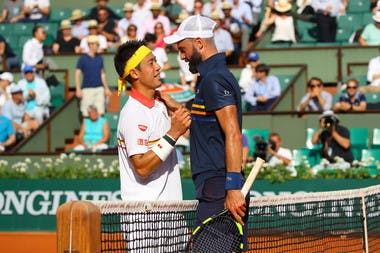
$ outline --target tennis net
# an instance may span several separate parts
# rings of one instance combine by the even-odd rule
[[[380,252],[380,185],[361,189],[312,193],[252,198],[250,203],[248,229],[249,252],[347,252]],[[132,252],[152,253],[161,252],[186,252],[187,243],[194,228],[196,201],[166,202],[125,202],[121,201],[105,202],[89,202],[79,201],[75,203],[66,203],[58,209],[57,216],[58,252],[69,252],[73,251],[84,252],[83,247],[91,248],[91,252],[107,252],[111,253]],[[92,234],[87,238],[76,238],[75,233]]]

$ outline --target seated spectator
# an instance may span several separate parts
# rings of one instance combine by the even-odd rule
[[[270,67],[265,64],[258,64],[255,69],[256,73],[256,79],[253,83],[244,97],[247,103],[247,111],[266,111],[271,109],[271,107],[275,101],[280,95],[281,91],[280,83],[278,78],[272,75],[269,75]]]
[[[128,28],[131,24],[137,25],[134,19],[133,10],[133,4],[128,2],[126,2],[123,8],[125,15],[125,17],[120,20],[119,21],[117,24],[117,32],[120,39],[121,39],[127,36]]]
[[[25,65],[32,66],[38,71],[43,70],[48,67],[47,66],[44,62],[43,42],[46,38],[46,33],[45,29],[41,26],[38,25],[33,28],[32,35],[33,33],[33,38],[28,40],[24,45],[23,48],[22,61],[23,59],[22,69]]]
[[[102,8],[98,8],[98,14],[97,18],[98,22],[98,34],[102,35],[107,39],[108,47],[112,47],[112,45],[116,42],[117,38],[117,34],[116,31],[117,27],[115,22],[111,17],[110,19],[109,14],[107,10],[103,7]]]
[[[157,39],[155,35],[150,33],[147,33],[144,38],[145,41],[147,45],[152,51],[154,55],[159,66],[161,67],[160,76],[162,83],[166,82],[165,81],[166,76],[165,71],[170,69],[171,67],[165,49],[164,49],[160,47],[155,47],[155,44]]]
[[[165,49],[166,45],[163,39],[166,35],[165,34],[163,24],[161,22],[157,22],[154,27],[154,35],[155,35],[157,39],[156,40],[155,47],[159,47]]]
[[[141,28],[145,20],[150,19],[151,19],[152,16],[152,12],[150,10],[150,0],[149,2],[146,0],[137,0],[133,7],[134,11],[133,13],[133,17],[135,22],[135,24],[138,28],[138,30],[141,30]],[[143,38],[144,36],[144,34],[139,33],[138,36],[139,38]]]
[[[17,138],[15,139],[20,139],[28,137],[32,131],[36,130],[40,125],[38,121],[30,117],[26,112],[26,103],[23,96],[23,91],[19,85],[14,85],[11,89],[11,99],[7,100],[4,104],[2,111],[2,115],[10,119],[17,134]],[[22,136],[19,138],[18,132]]]
[[[80,40],[87,36],[89,34],[87,21],[84,21],[84,16],[81,10],[79,9],[75,9],[72,11],[72,15],[70,19],[74,24],[72,26],[71,30],[72,36],[77,38]]]
[[[101,34],[98,33],[98,24],[96,20],[90,20],[89,19],[88,24],[89,35],[83,38],[80,43],[80,49],[81,53],[88,53],[89,51],[88,41],[88,37],[94,35],[98,37],[98,45],[99,45],[98,49],[98,53],[104,53],[106,50],[108,46],[106,37]]]
[[[24,5],[23,11],[25,18],[24,17],[24,22],[28,22],[39,23],[48,22],[48,20],[50,13],[50,0],[25,0]]]
[[[274,30],[272,35],[271,42],[277,44],[282,43],[291,44],[297,42],[296,35],[295,20],[293,17],[291,12],[292,6],[287,0],[280,0],[274,4],[274,9],[272,10],[268,7],[267,7],[264,19],[261,24],[259,31],[256,33],[256,37],[260,38],[269,27],[273,25],[274,26]]]
[[[177,20],[179,16],[182,11],[182,9],[180,5],[175,1],[167,0],[163,0],[162,3],[162,5],[163,15],[168,17],[170,21],[172,24],[176,24],[176,18]]]
[[[218,0],[212,0],[205,2],[202,9],[202,15],[209,17],[211,17],[211,15],[213,12],[217,12],[219,15],[219,16],[223,18],[224,16],[222,9],[222,1]]]
[[[139,38],[137,36],[138,33],[137,32],[138,27],[136,25],[132,24],[130,24],[127,29],[126,34],[125,36],[120,38],[120,44],[122,44],[130,40],[138,40]]]
[[[313,0],[297,0],[296,5],[297,3],[297,13],[303,15],[313,15],[315,14],[314,10],[311,5],[312,1]]]
[[[84,118],[80,129],[79,136],[79,145],[74,148],[75,151],[89,151],[96,152],[108,149],[108,145],[107,142],[109,141],[110,133],[110,129],[106,118],[100,116],[98,111],[95,105],[90,105],[87,110],[88,112],[88,118]]]
[[[267,159],[268,163],[270,166],[274,166],[283,164],[287,166],[291,164],[292,160],[292,152],[290,149],[282,147],[282,140],[281,136],[277,133],[271,133],[269,136],[269,143],[267,149],[268,156]]]
[[[369,84],[370,85],[360,87],[360,91],[363,93],[376,92],[380,92],[380,56],[378,56],[373,58],[369,61],[367,75],[367,80]]]
[[[24,98],[27,102],[26,107],[26,113],[32,118],[37,120],[40,125],[45,118],[49,117],[50,93],[50,91],[44,79],[41,78],[36,75],[35,68],[27,65],[23,69],[24,78],[19,81],[18,85],[23,91]]]
[[[216,24],[214,30],[214,39],[216,47],[219,53],[223,52],[226,56],[227,57],[231,56],[234,50],[234,47],[232,39],[231,34],[221,26],[222,24],[222,18],[219,13],[215,11],[216,12],[212,12],[210,17]]]
[[[6,62],[7,71],[8,70],[20,69],[19,68],[20,66],[19,61],[16,55],[9,44],[8,43],[2,35],[0,33],[0,57],[1,63],[4,59]]]
[[[0,153],[2,153],[9,150],[11,146],[15,143],[16,139],[16,137],[14,129],[11,121],[6,117],[2,115],[0,115]]]
[[[352,163],[353,159],[353,155],[351,149],[350,136],[350,132],[345,126],[341,125],[339,119],[333,112],[329,110],[324,112],[319,118],[319,127],[314,133],[311,139],[312,144],[322,144],[321,153],[322,157],[326,159],[331,163],[335,163],[335,157],[340,157],[344,159],[347,163]]]
[[[328,0],[330,1],[322,0],[312,0],[312,6],[315,12],[315,20],[317,24],[317,37],[319,42],[335,42],[336,38],[337,28],[337,17],[340,13],[342,6],[341,0]]]
[[[361,93],[358,89],[359,84],[357,80],[355,79],[349,79],[346,83],[346,93],[342,94],[339,98],[339,100],[334,106],[334,111],[339,112],[360,111],[365,111],[367,107],[367,104],[365,95]]]
[[[152,15],[151,17],[144,20],[141,26],[142,27],[138,26],[139,27],[138,32],[139,32],[139,36],[143,38],[144,37],[146,33],[154,33],[154,27],[156,23],[161,22],[163,25],[165,35],[168,35],[171,31],[169,18],[161,14],[162,10],[161,4],[157,3],[152,3],[151,7],[150,8]]]
[[[331,110],[332,108],[333,97],[332,96],[329,92],[323,90],[323,85],[324,85],[321,79],[316,77],[313,77],[308,81],[307,86],[307,92],[303,97],[300,102],[298,106],[297,111],[301,112],[310,111],[322,111]]]
[[[54,54],[63,53],[79,53],[80,51],[79,45],[81,41],[77,38],[72,36],[71,28],[71,24],[70,20],[62,20],[61,23],[60,27],[61,35],[56,39],[52,45],[52,49]]]
[[[97,5],[91,8],[89,13],[86,17],[86,19],[92,20],[93,19],[97,20],[98,22],[100,21],[96,19],[98,18],[98,11],[100,8],[104,8],[107,10],[108,14],[109,17],[114,20],[119,20],[120,18],[112,9],[107,6],[108,2],[108,0],[96,0],[94,1],[98,4]]]
[[[5,0],[3,4],[3,8],[0,19],[0,23],[8,22],[9,23],[14,23],[18,22],[24,18],[23,8],[24,4],[24,0]]]
[[[376,12],[373,16],[374,23],[366,25],[359,39],[359,41],[360,45],[365,46],[371,46],[380,45],[380,11]]]
[[[13,81],[14,79],[12,73],[8,72],[3,72],[0,76],[0,109],[2,108],[5,102],[6,101],[11,98],[11,92],[10,94],[11,87],[15,85]]]
[[[244,69],[243,68],[240,75],[239,84],[240,88],[242,89],[245,94],[249,89],[253,82],[255,81],[256,77],[255,69],[258,64],[260,63],[259,58],[260,60],[259,54],[258,54],[254,52],[250,52],[248,56],[248,63]]]

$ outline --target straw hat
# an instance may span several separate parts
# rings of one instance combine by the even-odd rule
[[[97,35],[89,35],[87,38],[87,43],[99,43],[99,40]]]
[[[232,9],[232,6],[230,2],[226,1],[225,0],[222,4],[221,10],[222,9],[223,10],[228,9]]]
[[[274,9],[278,12],[287,12],[291,10],[292,6],[288,1],[289,0],[280,0],[276,2],[275,1]]]
[[[151,4],[150,10],[161,10],[161,4],[156,2],[155,2]]]
[[[214,11],[210,14],[210,18],[214,20],[221,20],[222,18],[219,13],[218,11]]]
[[[181,22],[188,17],[189,17],[189,14],[186,12],[181,12],[178,17],[175,21],[177,24],[183,23]]]
[[[61,30],[66,29],[71,29],[71,21],[67,19],[63,20],[62,20],[60,24],[60,28]]]
[[[83,12],[79,9],[75,9],[72,11],[72,15],[70,19],[74,21],[80,19],[82,19],[84,17]]]
[[[123,10],[126,11],[133,11],[133,4],[129,2],[126,2],[124,5],[124,6]]]
[[[89,20],[87,26],[89,28],[93,28],[98,26],[98,22],[96,20],[92,19],[93,20]]]

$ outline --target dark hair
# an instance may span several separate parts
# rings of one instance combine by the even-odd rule
[[[265,72],[267,76],[269,74],[270,68],[268,65],[264,64],[259,64],[255,67],[255,71],[258,72]]]
[[[146,33],[144,37],[144,41],[148,43],[151,42],[155,43],[157,39],[156,35],[151,33]]]
[[[139,48],[143,45],[145,45],[145,42],[140,40],[130,40],[132,41],[128,41],[120,46],[119,47],[114,57],[114,66],[120,78],[124,75],[124,71],[126,63],[138,49]],[[130,82],[131,81],[127,79],[127,81],[129,81]],[[138,68],[139,66],[135,67]]]
[[[41,28],[44,29],[44,27],[40,25],[37,25],[33,27],[32,32],[33,38],[38,30],[39,29]]]
[[[307,84],[308,88],[310,86],[312,81],[317,81],[322,85],[324,85],[323,81],[319,78],[317,77],[314,77],[310,78],[310,79]]]

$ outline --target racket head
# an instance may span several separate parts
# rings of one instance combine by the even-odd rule
[[[230,214],[226,208],[220,213],[209,218],[203,221],[202,224],[195,228],[189,242],[187,252],[196,253],[221,253],[242,252],[244,244],[243,243],[243,226],[234,219]]]

